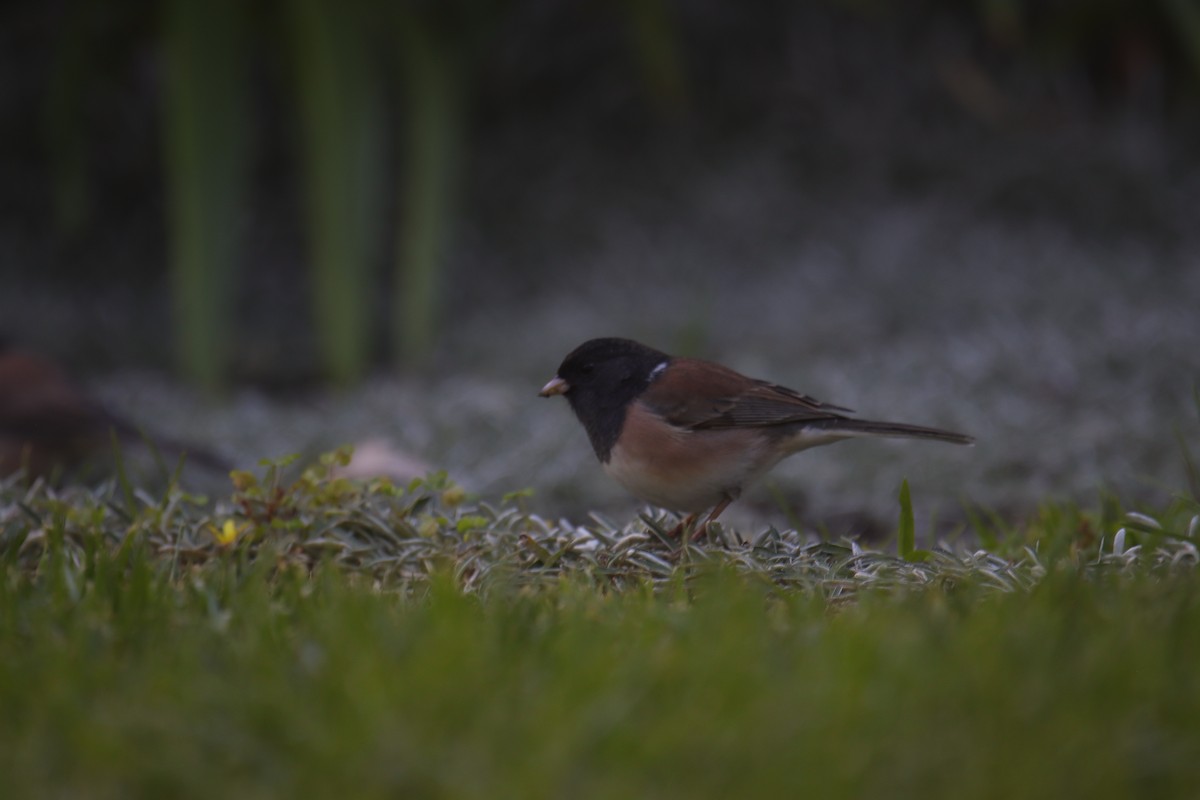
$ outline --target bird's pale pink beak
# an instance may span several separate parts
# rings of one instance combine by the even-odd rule
[[[550,397],[566,393],[570,388],[569,383],[560,377],[556,376],[546,384],[539,392],[539,396],[544,397]]]

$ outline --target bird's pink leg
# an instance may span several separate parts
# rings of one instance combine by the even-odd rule
[[[727,495],[710,513],[703,523],[694,532],[691,540],[694,542],[698,541],[707,531],[708,525],[716,519],[735,498]],[[696,515],[693,515],[693,520]]]
[[[697,518],[699,514],[690,514],[670,530],[667,534],[669,538],[681,538],[686,530],[689,530]]]

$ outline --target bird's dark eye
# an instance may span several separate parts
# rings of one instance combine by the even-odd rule
[[[580,372],[584,374],[591,374],[594,370],[594,364],[590,363],[585,363],[580,366]]]

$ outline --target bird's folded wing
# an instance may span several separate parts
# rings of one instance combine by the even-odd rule
[[[640,400],[662,415],[672,424],[685,429],[704,430],[772,426],[819,419],[839,418],[851,410],[819,401],[777,384],[751,379],[725,367],[692,359],[675,359],[668,370],[645,391]]]

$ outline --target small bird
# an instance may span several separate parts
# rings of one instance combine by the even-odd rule
[[[33,352],[16,347],[0,336],[0,479],[23,468],[32,476],[49,475],[57,469],[74,467],[95,457],[111,454],[113,434],[125,443],[142,444],[152,442],[158,449],[180,454],[187,453],[188,462],[218,471],[227,471],[229,467],[225,460],[205,450],[164,437],[149,437],[131,422],[111,413],[89,397],[56,363]]]
[[[855,419],[850,409],[824,403],[780,385],[748,377],[716,363],[693,358],[675,357],[626,338],[599,338],[586,341],[565,357],[553,378],[538,392],[542,397],[564,395],[584,428],[605,471],[635,496],[654,505],[689,514],[671,534],[678,535],[691,526],[704,510],[712,509],[694,536],[698,537],[749,485],[786,457],[806,449],[855,437],[917,438],[971,446],[975,440],[969,436],[931,427]]]

